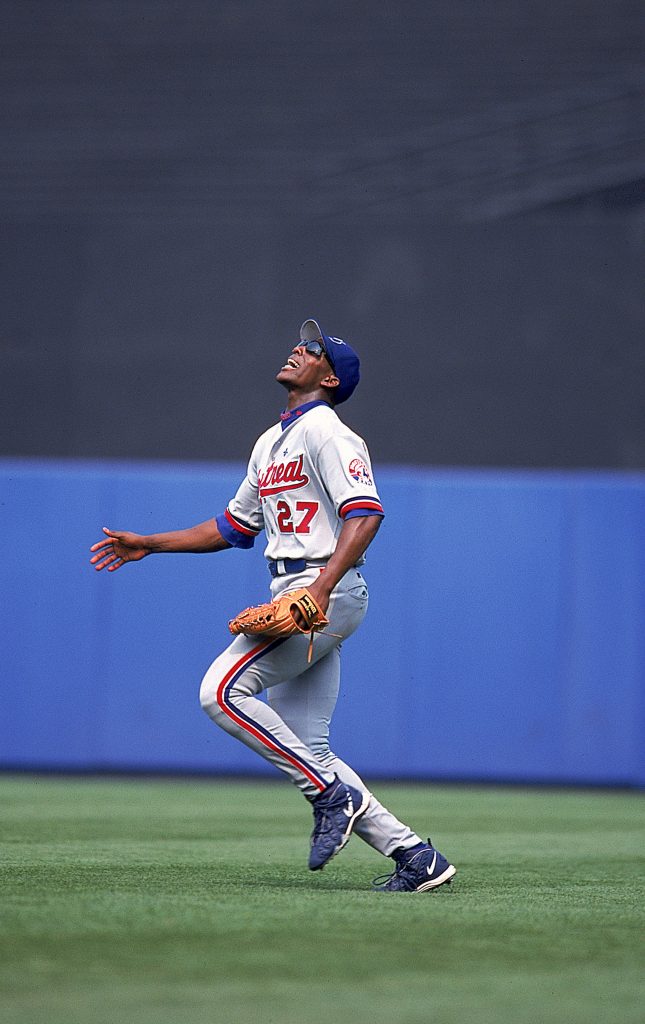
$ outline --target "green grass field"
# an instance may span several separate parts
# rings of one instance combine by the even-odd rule
[[[356,838],[323,872],[312,874],[306,868],[310,815],[308,806],[287,783],[0,777],[2,876],[1,1024],[248,1024],[461,1024],[639,1022],[645,1019],[643,976],[643,796],[637,793],[379,785],[374,788],[387,804],[425,836],[429,834],[459,868],[454,884],[423,895],[372,893],[370,880],[390,865]]]

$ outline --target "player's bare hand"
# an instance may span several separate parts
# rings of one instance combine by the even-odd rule
[[[329,590],[320,578],[311,584],[306,588],[319,606],[324,615],[328,608],[330,600]],[[307,624],[303,616],[297,608],[293,612],[295,621],[300,628],[306,628]]]
[[[94,554],[90,561],[98,572],[106,567],[111,572],[119,568],[127,562],[140,560],[150,553],[150,548],[145,546],[143,536],[130,532],[114,531],[103,526],[103,531],[106,535],[106,539],[100,541],[93,545],[90,549]]]
[[[307,588],[320,607],[323,613],[327,612],[330,600],[330,592],[326,580],[323,579],[324,574],[321,573],[319,577],[313,582]]]

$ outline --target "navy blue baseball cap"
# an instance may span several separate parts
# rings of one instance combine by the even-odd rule
[[[328,361],[340,383],[333,391],[335,405],[343,402],[351,396],[360,379],[360,362],[357,354],[345,341],[339,338],[325,334],[316,320],[308,319],[302,325],[300,329],[300,338],[302,342],[317,341],[322,341]]]

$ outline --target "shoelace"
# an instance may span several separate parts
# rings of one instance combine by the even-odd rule
[[[414,869],[410,870],[410,865],[404,863],[398,865],[393,872],[374,878],[372,884],[375,886],[383,886],[388,884],[396,879],[405,880],[408,875],[411,882],[414,875]]]
[[[315,805],[313,809],[314,817],[314,827],[312,835],[312,842],[316,840],[321,833],[324,820],[324,814],[322,809],[316,808]]]
[[[399,870],[395,869],[396,870],[388,874],[377,876],[372,880],[372,885],[375,887],[382,887],[390,882],[397,874]]]
[[[313,804],[314,823],[314,827],[312,835],[312,844],[322,833],[330,831],[330,826],[332,822],[332,816],[330,812],[334,805],[334,798],[336,795],[336,789],[329,800],[322,805]]]
[[[409,880],[412,884],[416,870],[411,866],[418,855],[418,853],[413,856],[406,859],[402,857],[397,863],[395,869],[390,873],[374,878],[372,884],[375,886],[379,885],[382,886],[388,884],[396,879]],[[430,846],[430,839],[428,843]]]
[[[314,808],[314,827],[312,835],[312,844],[323,834],[330,831],[331,817],[327,812],[326,814],[327,808]]]

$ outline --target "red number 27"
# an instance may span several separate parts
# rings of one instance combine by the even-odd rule
[[[319,507],[318,502],[312,502],[298,501],[294,504],[296,513],[305,513],[294,526],[293,513],[289,505],[284,499],[280,499],[276,505],[278,526],[281,533],[287,533],[306,534],[310,533],[311,523],[317,512]]]

